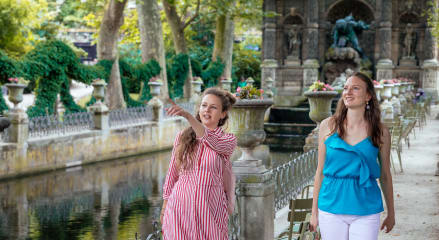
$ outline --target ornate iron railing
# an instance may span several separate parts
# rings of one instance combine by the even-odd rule
[[[63,135],[67,133],[78,132],[94,128],[93,114],[89,112],[79,112],[75,113],[64,114],[61,118],[59,115],[54,115],[35,117],[29,119],[29,138],[35,137],[39,137],[55,135]]]
[[[287,205],[291,199],[295,198],[303,188],[312,181],[316,170],[317,164],[317,149],[314,149],[299,156],[284,164],[277,167],[273,169],[273,176],[275,183],[275,211],[279,210]]]
[[[178,105],[188,112],[192,114],[195,114],[195,107],[196,107],[194,103],[190,102],[185,102],[181,103],[178,103]],[[163,110],[163,114],[164,118],[168,118],[171,117],[167,115],[165,109],[166,109],[172,106],[171,104],[165,104]]]
[[[116,127],[134,124],[138,124],[147,121],[152,121],[153,119],[153,110],[151,106],[142,106],[138,107],[135,107],[123,109],[119,109],[110,111],[109,118],[109,123],[110,127]]]

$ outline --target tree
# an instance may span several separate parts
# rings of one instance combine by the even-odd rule
[[[113,60],[114,62],[109,81],[108,90],[106,96],[107,103],[110,109],[121,108],[126,106],[124,101],[119,71],[119,67],[117,55],[117,42],[119,34],[119,30],[123,23],[123,13],[127,0],[110,0],[110,1],[106,10],[100,27],[97,49],[98,59],[103,60]]]
[[[200,8],[200,0],[197,0],[195,11],[192,15],[187,13],[188,9],[191,4],[186,1],[182,8],[184,13],[180,16],[177,11],[176,3],[169,0],[162,0],[163,5],[164,9],[173,37],[175,50],[177,54],[187,54],[187,48],[185,36],[184,32],[187,27],[196,19],[199,14]],[[192,79],[192,72],[191,67],[190,60],[188,57],[188,62],[189,68],[188,75],[185,81],[184,88],[184,95],[187,99],[190,95],[191,90],[191,86],[190,82]]]
[[[162,70],[160,73],[160,77],[163,81],[162,92],[161,98],[166,99],[169,97],[168,88],[166,66],[164,45],[163,36],[162,26],[158,4],[156,0],[145,0],[137,2],[137,8],[139,25],[141,42],[141,46],[142,62],[147,62],[152,59],[158,61]]]

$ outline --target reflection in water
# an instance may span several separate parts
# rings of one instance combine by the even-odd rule
[[[136,231],[141,236],[145,236],[152,231],[151,221],[158,218],[161,205],[161,193],[162,186],[169,162],[170,151],[89,165],[82,167],[16,179],[0,181],[0,239],[97,239],[125,239],[123,240],[134,239]]]

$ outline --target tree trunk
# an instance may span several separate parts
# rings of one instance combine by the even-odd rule
[[[167,0],[162,0],[166,16],[171,29],[171,33],[172,33],[175,50],[177,54],[182,53],[187,53],[186,40],[185,41],[184,30],[184,26],[178,14],[175,6],[170,4]]]
[[[226,22],[226,15],[219,15],[216,20],[216,29],[214,43],[214,47],[212,57],[212,61],[216,61],[218,57],[224,62],[225,44],[226,36],[225,38]]]
[[[117,109],[125,108],[126,106],[124,99],[120,78],[119,61],[117,57],[116,58],[111,69],[111,73],[105,97],[107,105],[110,110]]]
[[[119,34],[119,30],[123,23],[123,13],[127,0],[120,1],[118,0],[111,0],[105,13],[101,24],[100,29],[97,47],[98,55],[98,59],[114,60],[116,58],[117,48],[117,42]]]
[[[163,81],[164,84],[162,85],[160,98],[163,100],[167,99],[169,97],[167,79],[166,65],[165,56],[164,43],[162,29],[162,25],[160,17],[160,11],[158,7],[157,1],[153,0],[143,0],[137,3],[137,8],[141,41],[141,45],[142,61],[146,62],[152,59],[154,59],[159,62],[161,69],[160,77]]]
[[[98,59],[103,60],[114,60],[108,86],[105,100],[110,109],[123,108],[126,106],[124,101],[120,76],[117,52],[117,44],[120,28],[123,24],[123,13],[127,0],[110,0],[110,2],[103,18],[100,29],[97,47],[98,55]]]
[[[225,64],[225,67],[223,71],[222,77],[226,79],[232,79],[232,58],[233,54],[234,36],[234,22],[232,18],[231,18],[229,14],[226,19],[225,36],[225,40],[224,55],[223,60]]]

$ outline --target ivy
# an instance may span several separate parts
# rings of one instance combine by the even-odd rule
[[[179,98],[183,97],[184,93],[183,88],[189,69],[188,64],[188,54],[178,54],[168,59],[167,64],[167,68],[168,84],[169,94],[171,98]]]

